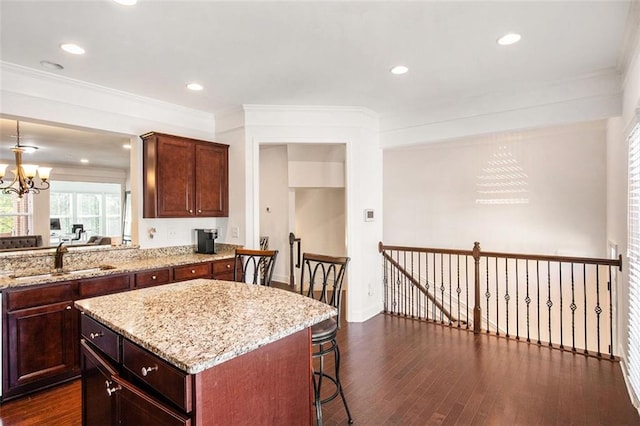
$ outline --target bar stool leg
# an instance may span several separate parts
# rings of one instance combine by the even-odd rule
[[[334,341],[334,346],[335,368],[335,373],[337,386],[341,396],[348,418],[348,423],[352,425],[353,421],[346,400],[344,393],[339,376],[340,362],[340,353],[337,341]]]

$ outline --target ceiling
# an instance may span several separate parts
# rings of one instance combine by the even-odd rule
[[[246,104],[356,106],[369,108],[382,116],[414,111],[440,100],[458,100],[510,88],[528,88],[614,70],[619,73],[625,58],[625,42],[636,29],[634,20],[628,20],[631,1],[427,1],[417,2],[389,1],[359,2],[352,1],[284,2],[258,1],[139,1],[134,7],[121,6],[110,0],[78,1],[0,1],[0,60],[212,113]],[[509,31],[522,34],[522,42],[506,47],[498,46],[496,39]],[[62,51],[58,45],[71,40],[87,49],[85,55],[75,56]],[[388,71],[397,64],[409,66],[409,73],[397,77]],[[52,71],[40,67],[43,60],[64,65],[64,70]],[[184,85],[195,80],[205,87],[200,93],[187,90]]]
[[[123,148],[123,144],[127,144],[131,141],[125,136],[94,132],[83,130],[20,121],[20,144],[34,146],[38,148],[35,152],[23,154],[23,162],[45,166],[66,166],[94,168],[112,168],[128,170],[130,163],[130,150]],[[0,118],[0,162],[10,162],[13,158],[13,154],[10,150],[16,143],[16,120]],[[80,159],[87,159],[89,163],[81,163]]]

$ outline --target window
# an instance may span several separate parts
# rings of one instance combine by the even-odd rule
[[[21,236],[28,235],[33,228],[32,205],[32,198],[31,194],[24,194],[21,199],[14,194],[5,194],[0,192],[0,236]]]
[[[84,230],[90,235],[121,236],[122,210],[122,188],[120,184],[55,181],[51,183],[50,208],[50,217],[60,218],[62,232],[70,233],[73,224],[84,224]]]
[[[629,273],[629,331],[628,342],[629,350],[628,369],[630,384],[636,396],[640,396],[640,124],[636,124],[628,139],[629,145],[629,177],[628,200],[628,251]]]

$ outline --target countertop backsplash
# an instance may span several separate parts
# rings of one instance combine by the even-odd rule
[[[191,245],[144,249],[134,246],[128,246],[79,247],[67,246],[70,250],[64,254],[64,261],[65,269],[76,270],[99,267],[101,265],[111,265],[116,266],[121,263],[176,256],[191,255],[196,253],[196,247]],[[50,273],[53,269],[56,248],[49,249],[28,250],[0,255],[0,276],[20,276]],[[233,252],[239,245],[216,243],[216,253]]]

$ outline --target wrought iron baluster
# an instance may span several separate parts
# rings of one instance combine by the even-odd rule
[[[429,284],[429,254],[425,252],[425,273],[426,281],[425,286],[427,294],[428,294],[430,285]],[[426,318],[429,319],[429,301],[427,298],[425,301],[425,308]]]
[[[440,280],[441,280],[440,284],[441,300],[442,306],[444,306],[444,292],[445,288],[444,283],[444,254],[440,254]],[[443,314],[442,310],[440,308],[440,323],[442,324],[444,323]]]
[[[584,353],[587,354],[589,353],[588,349],[587,332],[587,312],[588,314],[587,305],[586,279],[587,276],[586,271],[586,264],[583,264],[583,283],[584,305]]]
[[[496,292],[495,296],[496,302],[496,335],[500,336],[499,319],[499,282],[498,275],[499,277],[498,268],[498,258],[496,255],[495,262],[495,286]]]
[[[526,260],[526,295],[525,299],[526,307],[526,316],[527,342],[531,342],[530,335],[530,307],[531,299],[529,295],[529,260]]]
[[[571,326],[572,332],[572,351],[576,353],[575,336],[575,313],[577,306],[575,303],[575,291],[574,270],[575,266],[574,263],[571,263],[571,284],[572,302],[570,306],[572,313],[572,322]]]
[[[509,301],[510,297],[509,293],[508,272],[508,258],[505,258],[505,294],[504,298],[505,298],[506,321],[506,338],[510,337],[509,330]]]
[[[491,295],[489,291],[489,259],[490,258],[486,257],[486,291],[485,296],[487,300],[487,317],[486,315],[487,320],[486,333],[490,333],[489,313],[490,313],[489,303]]]
[[[539,262],[537,259],[536,264],[536,274],[537,296],[537,317],[538,333],[537,344],[541,344],[540,335],[541,335],[540,322],[540,281],[539,266]]]
[[[608,266],[608,282],[609,304],[609,309],[610,343],[609,349],[610,359],[614,360],[613,350],[614,346],[613,345],[613,325],[612,302],[613,284],[612,277],[612,266]]]
[[[422,318],[421,301],[424,297],[424,295],[420,293],[419,292],[417,299],[417,308],[418,318],[420,319]],[[421,260],[422,256],[421,253],[418,253],[417,265],[417,269],[418,281],[422,283],[421,268]]]
[[[516,287],[516,300],[515,304],[516,310],[516,340],[520,340],[519,319],[519,277],[518,266],[519,262],[517,258],[515,261],[515,265]]]
[[[559,279],[560,301],[560,312],[559,316],[560,320],[560,348],[564,350],[563,339],[563,325],[564,321],[563,314],[563,298],[562,275],[562,262],[559,262]]]
[[[432,309],[433,321],[437,321],[436,307],[437,289],[436,290],[437,283],[436,258],[436,254],[434,251],[433,256],[433,276],[434,292],[432,302]]]
[[[601,341],[600,336],[601,320],[600,316],[602,312],[602,309],[600,305],[600,269],[598,265],[595,265],[596,273],[596,306],[594,310],[596,314],[597,326],[597,332],[596,336],[597,342],[597,356],[601,358]]]
[[[387,264],[388,264],[386,257],[383,256],[382,259],[383,273],[384,303],[384,313],[388,312],[388,304],[389,300],[388,293],[388,268]]]
[[[548,298],[546,304],[548,308],[548,331],[549,341],[548,345],[552,347],[552,324],[551,326],[552,320],[552,309],[553,303],[551,299],[551,265],[550,261],[547,261],[548,288]]]
[[[453,310],[452,309],[452,290],[451,286],[452,286],[451,265],[451,261],[452,257],[449,253],[448,258],[449,280],[449,311]],[[452,323],[451,316],[449,316],[449,324],[451,327]]]
[[[456,290],[457,296],[457,312],[458,310],[457,319],[457,325],[459,329],[461,326],[461,320],[462,320],[460,312],[460,296],[461,292],[460,283],[460,256],[458,253],[457,258],[457,263],[456,267],[457,273],[457,286]]]
[[[465,269],[466,301],[465,300],[466,308],[466,328],[469,329],[469,281],[468,268],[469,256],[465,256]]]

